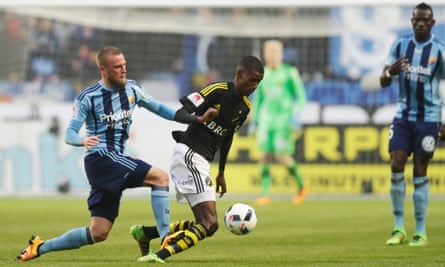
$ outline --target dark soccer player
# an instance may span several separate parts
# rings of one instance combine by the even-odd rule
[[[181,98],[181,102],[188,112],[194,112],[199,115],[209,108],[215,108],[219,110],[219,115],[213,120],[203,124],[191,123],[185,132],[176,131],[172,134],[177,143],[172,157],[171,168],[171,176],[176,188],[178,202],[188,203],[194,213],[195,221],[182,221],[175,223],[170,226],[172,234],[164,240],[161,250],[156,253],[149,253],[149,244],[150,240],[159,236],[157,229],[153,226],[149,227],[138,225],[133,226],[130,231],[133,237],[137,240],[143,256],[137,260],[143,262],[163,262],[168,257],[192,247],[199,241],[214,234],[218,228],[215,190],[210,171],[210,163],[219,149],[219,171],[216,177],[216,190],[221,198],[226,192],[226,185],[224,173],[227,158],[232,142],[234,134],[241,126],[246,119],[250,109],[249,95],[256,89],[264,74],[263,64],[256,57],[248,56],[241,60],[237,67],[234,81],[209,84],[202,90]]]
[[[143,161],[129,156],[125,154],[125,147],[132,121],[132,114],[137,105],[166,119],[187,123],[195,122],[199,125],[214,118],[219,112],[215,109],[209,109],[197,116],[189,114],[185,109],[175,110],[153,98],[145,92],[143,87],[135,81],[126,79],[126,60],[121,50],[111,46],[102,48],[98,51],[96,60],[101,76],[101,80],[81,92],[77,97],[74,104],[73,116],[66,131],[66,143],[75,146],[84,146],[86,150],[86,155],[84,159],[85,170],[91,188],[88,200],[88,205],[91,215],[89,227],[81,227],[73,229],[57,237],[44,241],[38,236],[31,237],[29,244],[16,258],[21,261],[26,261],[52,251],[73,249],[105,240],[118,214],[122,192],[127,188],[146,186],[151,187],[151,204],[161,237],[165,237],[169,230],[170,219],[169,214],[170,205],[169,198],[169,181],[168,174],[164,171]],[[79,135],[79,131],[84,123],[86,128],[86,136]]]
[[[398,38],[392,45],[389,58],[380,78],[381,87],[390,85],[393,78],[397,78],[399,85],[399,94],[396,113],[390,129],[389,144],[391,163],[391,184],[390,193],[394,219],[394,227],[391,238],[386,241],[386,245],[397,245],[409,242],[405,229],[404,220],[404,203],[406,191],[404,170],[408,157],[413,153],[414,211],[416,224],[413,238],[409,246],[423,246],[427,244],[426,225],[426,220],[429,192],[427,169],[429,161],[433,156],[438,138],[438,134],[441,121],[441,98],[439,94],[439,80],[445,76],[445,46],[430,32],[435,22],[431,6],[421,2],[413,10],[411,21],[414,34]]]

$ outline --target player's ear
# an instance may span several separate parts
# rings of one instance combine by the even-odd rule
[[[99,72],[102,73],[105,71],[105,67],[102,65],[98,65]]]
[[[242,77],[244,73],[243,69],[239,67],[238,67],[236,71],[236,76],[238,79],[242,78]]]

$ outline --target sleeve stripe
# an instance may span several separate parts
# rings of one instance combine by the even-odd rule
[[[217,89],[229,90],[228,89],[228,84],[225,82],[222,82],[218,83],[212,84],[206,87],[199,92],[204,96],[206,96],[208,95]]]

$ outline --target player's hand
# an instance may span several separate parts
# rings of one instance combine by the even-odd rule
[[[218,110],[214,108],[210,107],[203,115],[198,117],[198,122],[202,123],[206,122],[211,121],[219,115],[219,110]]]
[[[82,142],[84,147],[85,147],[89,150],[92,146],[95,146],[99,144],[100,140],[100,136],[98,135],[94,136],[85,137]]]
[[[397,75],[403,71],[407,70],[409,66],[409,62],[407,58],[403,57],[402,57],[398,59],[388,68],[388,70],[392,77],[393,76]]]
[[[439,134],[438,134],[440,142],[441,141],[445,141],[445,123],[443,126],[442,124],[439,130]]]
[[[290,124],[295,132],[296,131],[302,130],[301,129],[302,127],[300,119],[301,117],[300,113],[295,113],[291,119]]]
[[[256,131],[257,127],[257,123],[253,121],[251,121],[248,126],[247,130],[247,134],[250,135],[254,135]]]
[[[216,192],[219,193],[219,197],[221,198],[227,191],[227,190],[224,173],[219,172],[216,178]]]

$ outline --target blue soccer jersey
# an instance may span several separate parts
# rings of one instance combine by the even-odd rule
[[[126,142],[129,136],[129,132],[132,121],[132,114],[136,106],[140,106],[169,120],[173,120],[176,110],[171,108],[156,100],[145,92],[144,88],[138,83],[132,80],[127,80],[125,88],[119,90],[108,88],[100,81],[91,86],[84,89],[80,93],[75,99],[72,118],[66,132],[66,143],[76,146],[82,146],[83,137],[79,135],[79,130],[85,122],[86,135],[91,136],[100,135],[100,143],[86,151],[90,153],[101,150],[112,151],[120,153],[124,152]]]
[[[400,88],[399,89],[398,105],[396,114],[396,118],[404,119],[411,121],[441,122],[441,98],[439,94],[439,83],[441,78],[445,76],[445,45],[432,35],[428,41],[420,43],[415,40],[414,35],[407,36],[399,37],[393,44],[390,51],[390,55],[386,63],[388,66],[394,63],[398,58],[403,57],[407,58],[409,62],[409,68],[398,75]]]

